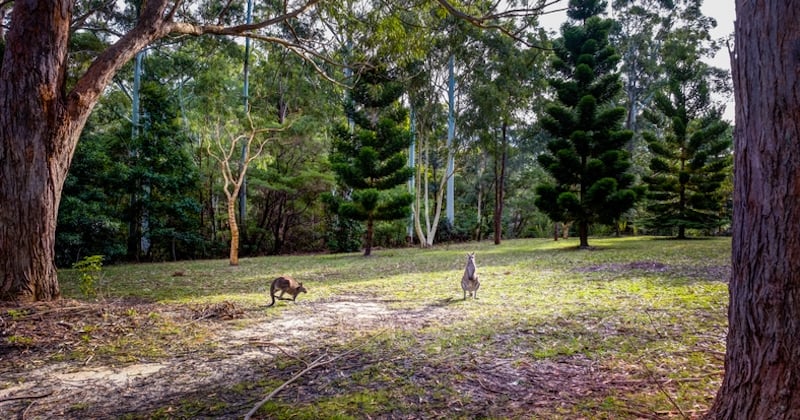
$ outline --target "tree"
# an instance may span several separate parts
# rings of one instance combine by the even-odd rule
[[[366,222],[365,250],[364,255],[368,257],[371,253],[375,221],[400,219],[408,216],[413,196],[409,193],[397,191],[396,187],[405,184],[411,176],[411,170],[406,164],[406,151],[410,144],[410,136],[407,127],[407,113],[398,100],[404,91],[404,86],[383,69],[377,67],[366,71],[360,75],[351,93],[351,101],[345,105],[346,113],[355,124],[352,130],[347,126],[339,126],[335,132],[334,149],[331,158],[333,168],[341,182],[352,191],[349,199],[339,206],[340,216]]]
[[[0,201],[7,203],[26,203],[26,205],[3,205],[0,210],[0,299],[21,301],[48,300],[58,298],[60,293],[54,261],[55,227],[62,189],[81,132],[95,104],[118,70],[146,45],[172,34],[199,35],[207,34],[236,35],[289,21],[311,8],[318,1],[308,0],[281,14],[247,26],[205,25],[173,20],[183,15],[181,1],[154,0],[145,2],[134,25],[114,42],[97,55],[80,78],[69,84],[64,76],[70,64],[68,57],[69,43],[76,3],[70,0],[37,1],[26,0],[14,2],[0,70],[0,96],[5,107],[0,117]],[[79,10],[81,19],[75,19],[76,24],[84,23],[93,10]],[[114,8],[115,3],[103,3],[103,7]]]
[[[229,265],[238,267],[239,261],[239,229],[236,217],[235,206],[249,166],[256,159],[260,156],[267,141],[262,135],[273,130],[268,128],[256,128],[252,115],[248,110],[246,117],[249,125],[246,130],[241,130],[233,124],[224,124],[218,121],[215,125],[213,134],[208,137],[206,144],[208,154],[219,163],[224,182],[223,191],[227,199],[227,207],[228,223],[230,230],[230,242]],[[241,149],[247,151],[240,154]]]
[[[683,32],[675,32],[666,43],[662,51],[665,58],[666,90],[656,95],[654,103],[657,112],[650,117],[661,129],[661,135],[651,132],[643,133],[653,156],[650,165],[651,174],[643,179],[648,185],[648,208],[652,216],[645,224],[656,229],[677,228],[677,239],[686,239],[686,228],[708,230],[719,227],[724,221],[720,212],[722,201],[719,191],[730,170],[730,153],[731,143],[728,124],[721,119],[722,110],[711,101],[711,92],[717,71],[701,61],[696,39]]]
[[[542,55],[540,50],[532,48],[520,48],[511,38],[496,32],[485,32],[474,35],[478,38],[477,49],[483,53],[472,67],[472,79],[469,84],[468,103],[465,117],[470,132],[475,134],[480,140],[480,144],[493,159],[494,211],[493,217],[494,243],[500,245],[503,235],[502,222],[506,190],[507,168],[514,141],[522,130],[522,110],[529,108],[531,99],[536,91],[538,67]]]
[[[731,55],[735,97],[734,208],[732,252],[732,272],[728,314],[729,320],[724,379],[707,418],[715,419],[800,419],[800,366],[797,362],[800,351],[800,263],[800,121],[800,81],[798,77],[798,40],[800,36],[800,4],[796,1],[777,1],[755,2],[736,0],[735,46]]]
[[[553,177],[553,182],[540,184],[536,189],[536,205],[555,222],[573,222],[577,224],[581,248],[588,248],[588,227],[593,223],[612,224],[635,203],[640,193],[634,186],[634,176],[627,172],[630,166],[629,155],[623,148],[633,135],[631,131],[620,129],[626,109],[613,105],[621,89],[619,75],[615,70],[619,57],[607,40],[613,21],[595,16],[605,8],[605,2],[586,0],[571,0],[568,15],[575,22],[562,25],[562,37],[554,43],[555,56],[551,65],[558,75],[548,81],[556,90],[556,102],[546,108],[540,124],[555,138],[547,144],[548,152],[539,156],[539,163]]]

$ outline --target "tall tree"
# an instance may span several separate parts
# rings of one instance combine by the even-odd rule
[[[495,244],[501,244],[503,229],[502,225],[506,188],[507,168],[514,141],[523,127],[523,110],[528,109],[540,76],[541,50],[532,48],[524,48],[503,34],[495,32],[483,32],[475,35],[478,39],[476,46],[481,53],[472,68],[467,107],[465,118],[468,122],[469,131],[473,133],[480,139],[480,143],[493,159],[494,193],[494,203],[493,222]]]
[[[623,148],[632,136],[633,132],[620,128],[625,114],[625,108],[615,106],[615,100],[621,89],[616,67],[619,57],[607,40],[614,21],[596,16],[605,9],[605,2],[593,0],[571,0],[567,16],[573,21],[562,25],[562,37],[554,43],[555,56],[551,65],[558,75],[549,81],[556,91],[556,102],[546,108],[541,124],[554,138],[547,146],[549,152],[539,156],[539,162],[552,177],[554,182],[540,184],[536,189],[537,194],[536,205],[555,222],[573,222],[577,224],[581,248],[587,248],[589,227],[593,223],[612,224],[636,202],[639,193],[634,187],[634,176],[627,172],[630,166],[629,155]]]
[[[26,203],[26,205],[2,205],[0,212],[0,299],[21,301],[50,300],[61,296],[54,261],[55,228],[62,189],[81,132],[95,104],[118,70],[146,45],[172,34],[200,35],[211,33],[233,35],[268,27],[288,21],[313,7],[317,1],[311,0],[294,4],[281,15],[273,16],[249,26],[232,26],[195,24],[192,16],[185,20],[181,1],[154,0],[145,2],[134,25],[99,54],[75,83],[68,85],[65,75],[70,64],[68,53],[71,24],[84,24],[93,10],[80,10],[80,19],[73,20],[76,2],[69,0],[35,1],[24,0],[13,3],[9,30],[6,34],[0,74],[0,99],[4,111],[0,115],[0,201],[7,203]],[[111,13],[98,19],[100,27],[108,27],[104,22]],[[108,2],[101,8],[114,8],[116,3]]]
[[[734,209],[732,253],[732,276],[730,281],[729,322],[723,382],[707,417],[715,419],[795,419],[800,418],[800,322],[800,206],[800,80],[798,46],[800,35],[800,2],[775,0],[758,2],[736,0],[735,47],[731,56],[736,108],[735,118]]]
[[[351,101],[345,105],[347,115],[354,123],[354,127],[341,126],[335,131],[334,151],[331,157],[333,168],[340,180],[352,191],[350,199],[339,206],[341,216],[365,222],[366,227],[364,256],[369,256],[371,252],[375,221],[394,220],[408,216],[413,196],[406,192],[399,192],[396,187],[405,184],[411,176],[411,170],[406,164],[406,152],[410,143],[410,136],[407,127],[407,111],[399,104],[399,98],[404,92],[404,86],[384,69],[377,67],[368,70],[361,74],[351,93]]]
[[[249,109],[246,114],[248,125],[242,129],[235,123],[224,123],[217,121],[206,141],[207,153],[219,163],[224,182],[223,188],[227,201],[227,207],[228,225],[230,229],[230,241],[229,264],[234,267],[239,265],[239,244],[240,240],[239,227],[236,217],[235,206],[239,197],[239,193],[245,179],[249,165],[260,156],[268,139],[265,134],[275,130],[268,128],[257,128]]]
[[[660,129],[661,135],[651,132],[643,133],[653,156],[650,165],[651,174],[643,178],[649,187],[647,195],[649,199],[647,207],[651,214],[644,224],[658,229],[677,228],[677,239],[686,239],[686,228],[710,230],[722,224],[720,189],[730,170],[731,152],[731,142],[728,124],[721,119],[722,108],[713,104],[711,92],[721,71],[710,67],[702,62],[697,39],[688,31],[675,31],[662,48],[667,85],[665,90],[657,94],[654,103],[655,113],[651,113],[651,119]]]

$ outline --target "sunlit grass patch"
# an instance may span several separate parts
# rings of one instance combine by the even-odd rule
[[[345,352],[358,347],[358,353],[312,372],[267,403],[258,413],[271,418],[443,417],[452,418],[596,418],[681,417],[680,410],[694,415],[706,409],[719,383],[726,330],[727,280],[730,274],[730,238],[684,241],[636,236],[632,238],[590,238],[591,250],[578,250],[576,239],[554,241],[547,239],[505,241],[499,247],[489,242],[375,251],[371,258],[353,254],[244,258],[237,268],[222,260],[106,267],[97,298],[144,302],[148,308],[134,306],[110,319],[125,319],[126,328],[137,328],[138,335],[96,336],[87,331],[88,342],[81,345],[83,361],[94,344],[94,358],[124,363],[204,352],[215,357],[229,357],[240,350],[265,354],[259,360],[273,360],[262,381],[241,383],[229,390],[245,400],[266,394],[303,368],[313,354]],[[310,293],[299,295],[296,303],[280,301],[268,309],[270,280],[287,274],[304,283]],[[481,286],[475,299],[463,299],[460,282],[468,252],[475,252]],[[226,304],[238,311],[234,319],[207,317],[201,309]],[[68,270],[60,273],[66,296],[80,297],[74,274]],[[206,408],[175,405],[176,413],[211,413],[211,400]],[[291,358],[269,346],[270,354],[258,345],[275,341]],[[234,345],[217,339],[242,333]]]

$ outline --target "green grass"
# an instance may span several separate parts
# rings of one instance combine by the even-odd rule
[[[314,380],[303,385],[301,394],[285,391],[259,411],[270,418],[446,417],[451,418],[601,418],[678,417],[698,414],[707,409],[720,381],[726,329],[727,283],[730,268],[730,238],[680,241],[637,236],[632,238],[590,238],[591,250],[576,250],[577,240],[512,240],[496,246],[488,242],[435,247],[427,250],[413,248],[378,250],[369,259],[356,254],[286,256],[241,259],[239,267],[229,267],[224,260],[107,266],[97,287],[100,298],[128,298],[170,306],[205,305],[228,301],[246,309],[246,320],[227,321],[234,329],[301,311],[283,303],[264,311],[270,280],[286,273],[303,282],[310,292],[299,296],[300,307],[345,299],[377,299],[399,313],[437,314],[419,324],[383,332],[370,344],[363,338],[380,332],[379,324],[338,338],[346,344],[308,343],[303,351],[309,354],[364,345],[346,364],[333,364],[310,375]],[[155,332],[136,344],[127,336],[103,345],[97,352],[124,354],[133,359],[154,359],[208,344],[213,333],[193,324],[189,329],[157,316],[145,318]],[[269,386],[238,385],[245,399],[257,400],[303,367],[291,359],[270,371]],[[461,301],[460,280],[467,252],[475,251],[481,286],[477,300]],[[185,415],[200,415],[229,405],[223,401],[187,399]],[[77,299],[81,297],[78,274],[70,269],[59,272],[64,295]]]

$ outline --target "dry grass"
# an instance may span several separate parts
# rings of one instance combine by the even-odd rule
[[[63,291],[70,299],[55,304],[0,308],[0,411],[35,418],[241,418],[254,404],[319,357],[346,356],[307,372],[264,404],[255,416],[263,418],[690,418],[703,414],[720,383],[726,328],[727,280],[730,273],[730,239],[681,241],[641,238],[592,239],[593,251],[576,251],[576,241],[523,240],[419,249],[378,250],[370,259],[356,254],[276,257],[243,259],[239,267],[228,267],[223,260],[105,267],[97,301],[81,301],[75,272],[61,272]],[[281,302],[266,310],[268,280],[285,273],[294,276],[310,289],[294,303]],[[481,283],[477,300],[461,301],[460,280],[466,253],[475,251]]]

